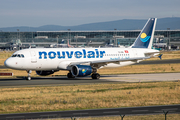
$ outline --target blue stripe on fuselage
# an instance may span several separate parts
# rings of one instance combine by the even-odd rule
[[[39,51],[39,59],[48,59],[46,58],[55,59],[57,57],[59,59],[63,59],[67,57],[67,58],[71,59],[74,54],[75,59],[76,58],[103,58],[104,55],[102,54],[105,54],[105,51],[100,51],[97,49],[96,49],[93,51],[87,51],[84,49],[81,50],[83,51],[48,51],[50,52],[43,51]]]

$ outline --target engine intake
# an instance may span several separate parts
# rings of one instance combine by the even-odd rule
[[[76,65],[72,66],[71,72],[73,76],[82,77],[87,76],[91,74],[93,70],[91,66],[85,65]]]
[[[46,76],[54,73],[55,72],[57,71],[51,70],[49,71],[36,71],[37,74],[42,76]]]

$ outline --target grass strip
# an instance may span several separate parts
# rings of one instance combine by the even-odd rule
[[[107,84],[100,84],[82,85],[60,86],[35,87],[7,88],[0,88],[0,113],[9,113],[30,112],[49,111],[74,110],[89,109],[108,108],[125,107],[142,106],[161,105],[176,104],[180,104],[180,82],[156,82],[152,83],[129,83]]]

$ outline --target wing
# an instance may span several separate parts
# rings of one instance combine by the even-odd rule
[[[93,67],[97,68],[101,68],[99,67],[106,65],[110,63],[118,63],[119,65],[119,62],[123,62],[127,61],[138,62],[140,60],[148,59],[151,57],[135,57],[137,58],[132,58],[118,59],[113,59],[99,60],[91,61],[77,62],[73,62],[69,64],[69,66],[76,65],[84,64],[88,64]]]

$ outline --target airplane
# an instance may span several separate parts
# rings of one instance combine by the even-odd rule
[[[68,78],[83,77],[91,75],[92,79],[100,79],[100,74],[96,70],[107,67],[112,68],[116,67],[120,67],[133,64],[149,58],[154,57],[159,54],[159,50],[152,49],[152,45],[157,18],[149,18],[147,22],[138,36],[135,41],[130,47],[126,48],[33,48],[25,49],[17,51],[10,57],[4,62],[5,66],[12,69],[21,70],[26,70],[28,74],[26,78],[27,80],[31,80],[31,73],[33,69],[38,75],[43,76],[49,75],[60,70],[66,70],[70,72],[67,75]]]
[[[69,39],[67,39],[67,44],[64,43],[64,38],[60,44],[53,44],[49,46],[52,48],[63,48],[63,47],[67,48],[70,47],[68,48],[74,47],[69,44]]]

